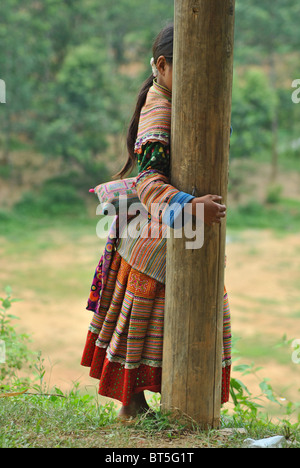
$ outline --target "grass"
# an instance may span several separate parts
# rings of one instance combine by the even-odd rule
[[[56,388],[53,395],[31,394],[12,397],[2,398],[0,408],[0,448],[7,448],[185,448],[241,448],[246,438],[260,439],[277,435],[285,435],[291,448],[300,448],[299,432],[297,426],[285,423],[281,425],[274,424],[266,419],[253,417],[245,412],[233,417],[223,416],[220,430],[201,431],[195,423],[192,427],[178,417],[156,411],[151,414],[142,415],[135,421],[127,425],[122,424],[117,420],[115,407],[111,404],[99,405],[96,397],[81,394],[79,389],[75,389],[68,394],[62,394]]]
[[[228,228],[233,229],[245,229],[249,228],[260,229],[271,229],[279,233],[298,232],[300,228],[300,201],[282,198],[277,203],[262,204],[253,199],[242,205],[228,210],[227,220]]]
[[[96,397],[81,394],[77,387],[68,394],[64,394],[57,389],[53,390],[53,395],[37,393],[33,394],[25,394],[13,397],[2,398],[0,408],[0,448],[190,448],[240,448],[246,438],[260,439],[277,435],[285,435],[289,443],[289,447],[300,448],[299,434],[296,427],[288,424],[276,425],[265,419],[261,418],[256,419],[243,412],[234,417],[223,416],[220,430],[201,431],[196,424],[191,425],[186,419],[156,410],[149,414],[142,415],[136,420],[127,425],[121,424],[116,417],[116,409],[113,404],[99,405]]]
[[[103,428],[108,427],[114,421],[115,411],[113,407],[99,407],[94,399],[87,395],[81,395],[75,390],[65,395],[56,388],[52,396],[39,394],[33,395],[24,395],[2,399],[0,414],[0,447],[5,448],[37,448],[82,447],[91,445],[91,438],[93,433],[97,444],[97,434],[105,447],[104,433]]]

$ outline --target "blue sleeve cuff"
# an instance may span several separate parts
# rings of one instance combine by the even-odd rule
[[[191,195],[184,192],[180,191],[173,197],[162,217],[162,222],[172,228],[174,228],[175,220],[176,222],[177,217],[181,215],[185,204],[189,202],[193,199],[195,198],[195,197]],[[183,220],[181,225],[183,226]]]

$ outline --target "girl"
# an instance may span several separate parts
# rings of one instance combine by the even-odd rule
[[[195,215],[197,203],[204,203],[204,220],[207,224],[220,223],[226,212],[226,207],[220,204],[221,197],[216,195],[196,197],[178,190],[168,183],[170,164],[170,143],[173,45],[173,24],[162,30],[153,45],[152,74],[143,85],[138,97],[135,111],[130,124],[127,137],[128,159],[123,168],[115,177],[122,178],[132,170],[137,163],[139,172],[136,183],[138,197],[149,214],[141,223],[140,236],[132,238],[119,235],[117,239],[109,235],[104,253],[96,270],[87,309],[94,311],[94,315],[90,325],[81,364],[90,368],[90,375],[100,381],[99,394],[119,400],[122,404],[119,417],[124,418],[135,417],[137,413],[148,408],[144,395],[144,389],[160,393],[161,383],[165,287],[166,241],[164,234],[167,226],[174,228],[175,219],[188,202],[191,214]],[[228,401],[230,373],[230,317],[226,291],[224,293],[223,364],[222,403]],[[159,223],[159,235],[154,237],[141,235],[148,227],[153,215],[151,208],[154,203],[162,207],[157,216]],[[169,216],[169,211],[176,204],[175,216]]]

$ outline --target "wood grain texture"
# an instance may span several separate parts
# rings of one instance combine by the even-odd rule
[[[173,71],[171,148],[172,152],[171,182],[175,187],[188,193],[195,189],[195,196],[201,196],[209,193],[221,195],[225,204],[227,195],[233,59],[234,18],[235,0],[175,0],[175,18]],[[186,238],[169,238],[167,244],[167,271],[162,385],[162,407],[169,410],[175,408],[185,413],[204,427],[217,427],[219,423],[221,402],[222,321],[226,224],[223,220],[221,225],[205,226],[203,248],[186,250]]]

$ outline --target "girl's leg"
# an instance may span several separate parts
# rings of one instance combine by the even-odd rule
[[[135,418],[139,412],[140,413],[149,410],[149,407],[145,398],[144,393],[145,392],[141,392],[132,395],[131,400],[128,406],[122,406],[119,413],[118,417],[122,419],[133,418]]]

